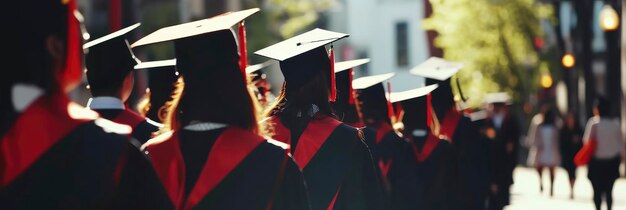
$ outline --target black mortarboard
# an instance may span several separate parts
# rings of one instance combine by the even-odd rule
[[[174,43],[176,58],[176,68],[185,78],[185,84],[197,82],[204,83],[207,78],[219,73],[214,70],[221,70],[226,71],[234,65],[238,66],[239,73],[243,75],[239,66],[239,56],[237,43],[235,35],[231,27],[241,22],[249,16],[259,11],[258,7],[251,9],[227,13],[210,18],[172,26],[160,29],[146,36],[131,45],[133,47],[169,41],[173,41]],[[208,71],[207,67],[213,69]]]
[[[330,58],[324,46],[338,40],[350,36],[347,34],[340,33],[317,28],[307,32],[267,47],[254,53],[259,55],[279,61],[280,67],[283,74],[288,85],[298,87],[308,82],[314,75],[320,71],[324,71],[328,72],[330,78],[331,101],[333,101],[335,92],[334,83],[334,55],[332,49]]]
[[[124,79],[133,69],[138,62],[129,46],[127,39],[130,32],[140,26],[140,22],[133,25],[104,36],[84,44],[83,49],[87,51],[85,58],[87,71],[86,75],[92,92],[101,89],[119,88],[121,85]]]

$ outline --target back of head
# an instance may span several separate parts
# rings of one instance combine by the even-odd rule
[[[426,85],[439,84],[438,88],[432,92],[432,104],[437,116],[441,118],[447,111],[453,107],[455,103],[454,101],[454,97],[451,85],[451,79],[449,78],[443,81],[440,81],[435,79],[431,79],[427,78],[426,81]]]
[[[356,123],[360,121],[359,117],[357,113],[357,108],[354,103],[350,103],[351,101],[352,94],[350,94],[351,88],[350,88],[352,80],[351,79],[351,75],[352,71],[343,71],[341,72],[335,73],[336,86],[337,94],[336,101],[331,103],[334,112],[343,122],[350,123]]]
[[[357,96],[359,109],[363,117],[365,123],[369,125],[380,123],[380,122],[391,123],[388,114],[388,110],[387,100],[385,96],[384,84],[380,83],[364,89],[358,90]]]
[[[9,49],[12,55],[8,62],[14,62],[14,65],[7,65],[20,67],[12,72],[11,77],[7,77],[11,83],[26,83],[35,85],[43,89],[47,92],[52,92],[59,89],[53,69],[52,58],[47,48],[47,39],[51,36],[55,36],[64,43],[67,43],[68,21],[68,3],[63,3],[71,1],[47,0],[34,3],[29,1],[11,1],[7,7],[16,12],[8,22],[16,25],[11,29],[19,32],[8,34],[13,37],[9,40],[17,40],[17,43],[13,45],[16,49]]]
[[[133,71],[133,68],[137,63],[127,42],[123,35],[88,48],[85,57],[85,64],[87,69],[86,73],[92,95],[97,96],[114,96],[118,94],[126,77]]]
[[[268,114],[271,116],[279,116],[285,125],[289,126],[290,122],[298,121],[298,113],[306,113],[311,109],[311,105],[315,105],[320,109],[319,112],[327,115],[332,116],[332,111],[328,100],[329,96],[330,61],[324,47],[322,46],[280,62],[280,67],[286,79],[283,85],[283,88],[280,95],[277,99],[275,104]]]
[[[595,102],[595,106],[597,109],[598,113],[600,116],[601,117],[609,117],[611,112],[612,107],[610,101],[605,97],[601,96],[597,98]]]
[[[255,105],[248,90],[242,72],[239,67],[239,57],[234,35],[229,29],[215,32],[176,40],[175,47],[177,62],[176,67],[184,81],[184,87],[173,116],[171,127],[175,128],[186,125],[194,121],[222,123],[239,127],[258,133]]]

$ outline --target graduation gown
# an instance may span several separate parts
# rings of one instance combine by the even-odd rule
[[[286,145],[272,140],[266,140],[246,130],[234,127],[228,127],[224,129],[205,131],[193,131],[183,130],[163,134],[149,141],[144,147],[145,152],[149,154],[155,169],[168,194],[169,200],[178,210],[199,209],[211,209],[230,210],[240,209],[253,210],[278,209],[309,210],[305,184],[300,170],[286,151]]]
[[[126,108],[125,110],[117,109],[94,109],[94,111],[98,112],[101,116],[112,121],[120,124],[129,125],[132,129],[132,137],[138,140],[143,144],[151,138],[153,133],[159,130],[162,126],[157,123],[150,120]]]
[[[414,201],[418,207],[417,209],[430,210],[440,210],[459,209],[457,190],[456,187],[458,183],[456,159],[452,146],[448,141],[442,140],[430,133],[423,137],[411,137],[412,147],[415,157],[418,185],[418,189]]]
[[[456,192],[459,199],[459,205],[465,209],[484,209],[484,201],[489,188],[489,171],[488,167],[489,161],[489,143],[485,138],[481,138],[480,130],[471,120],[471,119],[455,109],[450,109],[441,121],[441,137],[451,141],[455,155],[459,182],[457,186]]]
[[[56,97],[40,97],[31,104],[18,117],[13,125],[3,136],[0,145],[0,158],[2,162],[0,169],[1,186],[0,191],[0,209],[172,209],[168,203],[162,202],[166,195],[147,159],[125,136],[118,133],[125,129],[127,133],[129,128],[97,117],[97,114],[69,101],[65,95]]]
[[[418,190],[417,173],[415,166],[415,158],[413,153],[412,146],[407,140],[399,136],[388,123],[382,123],[374,128],[374,142],[372,152],[374,163],[378,166],[379,172],[379,176],[385,192],[385,206],[389,209],[417,209],[417,204],[414,200]]]
[[[297,144],[291,148],[294,159],[303,172],[308,188],[308,192],[312,209],[317,210],[323,210],[332,209],[336,210],[347,209],[358,209],[362,210],[375,209],[382,209],[382,193],[377,172],[367,145],[362,140],[362,134],[356,129],[328,116],[318,113],[313,116],[297,139]],[[287,143],[292,145],[292,132],[282,124],[279,118],[275,116],[268,119],[274,126],[274,139]]]

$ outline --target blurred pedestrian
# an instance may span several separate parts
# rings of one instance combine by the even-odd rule
[[[568,112],[565,117],[565,123],[560,130],[559,139],[560,146],[562,157],[562,164],[563,168],[567,171],[568,176],[570,185],[570,198],[573,199],[574,197],[574,186],[576,179],[576,166],[574,163],[574,157],[579,150],[581,149],[582,145],[582,137],[583,131],[576,117],[574,112]]]
[[[507,92],[487,94],[486,103],[488,103],[488,117],[485,121],[486,131],[487,137],[491,140],[490,163],[492,196],[490,200],[490,208],[500,209],[510,203],[510,187],[513,183],[513,171],[517,164],[517,152],[521,133],[517,118],[510,111],[511,99]]]
[[[594,203],[597,210],[601,209],[602,198],[606,199],[607,209],[611,210],[613,198],[612,194],[614,182],[619,176],[620,157],[623,161],[626,154],[624,146],[624,140],[620,130],[620,124],[618,119],[611,118],[609,114],[611,109],[610,102],[608,99],[601,97],[597,99],[594,109],[594,115],[587,123],[584,134],[583,139],[586,144],[589,141],[596,141],[596,147],[592,157],[588,164],[588,177],[592,184],[594,195]]]
[[[531,135],[531,149],[534,156],[530,158],[536,169],[539,174],[539,181],[540,191],[543,192],[543,171],[545,168],[549,169],[550,187],[550,196],[553,196],[554,187],[553,189],[555,167],[560,165],[561,159],[559,143],[558,130],[556,123],[556,115],[552,109],[548,109],[543,115],[542,121]]]

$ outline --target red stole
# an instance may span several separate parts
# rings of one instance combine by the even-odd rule
[[[453,136],[456,130],[459,121],[462,116],[462,113],[452,108],[447,112],[442,121],[440,128],[440,138],[448,140],[453,141]]]
[[[428,133],[423,147],[420,152],[415,145],[413,145],[413,149],[416,156],[417,162],[422,162],[426,160],[434,150],[440,140],[435,136],[430,133]]]
[[[301,135],[296,146],[293,158],[301,169],[304,169],[320,148],[332,133],[342,122],[328,116],[317,113],[311,120]],[[273,122],[275,134],[272,138],[288,144],[291,144],[290,130],[285,127],[280,121],[279,118],[275,116],[267,119]],[[339,186],[337,191],[327,209],[332,209],[339,193]]]
[[[378,145],[382,140],[383,137],[388,133],[394,131],[393,127],[387,123],[382,122],[377,126],[376,131],[376,138],[375,140]]]
[[[64,93],[50,96],[42,96],[37,99],[24,110],[16,120],[12,127],[2,138],[0,142],[1,160],[2,173],[1,182],[2,186],[6,186],[26,170],[45,153],[52,147],[80,125],[97,118],[98,114],[70,101]]]
[[[135,127],[146,120],[146,119],[138,114],[127,109],[123,109],[112,121],[117,123],[127,125],[134,129]]]
[[[210,152],[206,162],[194,187],[187,198],[184,198],[184,187],[185,167],[180,148],[178,136],[174,132],[162,137],[158,137],[146,143],[146,148],[149,153],[153,165],[167,192],[170,199],[177,209],[182,210],[192,209],[210,192],[244,159],[259,145],[266,140],[265,139],[244,129],[233,127],[229,127],[218,137]]]

